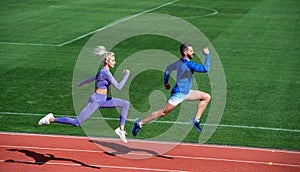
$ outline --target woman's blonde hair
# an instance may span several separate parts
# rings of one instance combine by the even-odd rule
[[[99,56],[103,56],[102,60],[101,62],[103,66],[107,64],[105,63],[109,60],[111,60],[111,59],[115,54],[112,52],[107,52],[105,47],[103,46],[97,46],[94,52],[95,54],[95,55]]]

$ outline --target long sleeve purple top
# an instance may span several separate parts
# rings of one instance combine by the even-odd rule
[[[97,75],[87,79],[79,84],[79,85],[83,85],[83,84],[95,81],[95,86],[96,90],[97,88],[109,90],[110,85],[113,85],[117,90],[121,90],[122,88],[125,84],[129,76],[129,73],[126,72],[121,82],[119,83],[117,82],[110,72],[110,71],[105,68],[102,68],[97,74]]]

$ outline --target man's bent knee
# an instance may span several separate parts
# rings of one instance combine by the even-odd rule
[[[161,118],[162,117],[163,117],[167,115],[167,113],[162,112],[159,114]]]
[[[205,100],[207,100],[209,102],[211,99],[211,95],[207,93],[205,96]]]
[[[163,110],[159,111],[159,116],[162,117],[166,116],[169,112],[165,111],[166,110]]]

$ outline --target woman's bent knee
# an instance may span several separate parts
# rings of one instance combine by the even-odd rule
[[[130,105],[130,102],[125,100],[124,102],[124,106],[127,107],[131,106]]]
[[[78,119],[77,117],[75,120],[74,118],[74,122],[73,120],[72,125],[76,127],[80,126],[80,122],[81,123]]]

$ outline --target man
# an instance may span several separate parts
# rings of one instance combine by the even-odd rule
[[[136,136],[142,127],[146,124],[151,121],[165,116],[171,112],[176,106],[184,101],[199,101],[197,111],[194,117],[190,119],[190,122],[199,133],[203,133],[200,127],[200,118],[207,106],[210,101],[211,97],[209,94],[198,90],[191,90],[193,77],[194,72],[208,72],[210,67],[210,57],[208,48],[204,48],[202,51],[206,58],[204,65],[195,63],[196,62],[191,62],[194,52],[191,44],[183,43],[180,47],[180,51],[182,55],[182,58],[174,63],[173,63],[167,67],[164,77],[164,84],[166,89],[170,89],[170,85],[168,83],[171,72],[175,70],[177,71],[176,83],[171,92],[171,96],[163,108],[157,111],[153,112],[144,119],[143,120],[137,119],[134,123],[134,127],[133,125],[132,132],[133,136]]]

